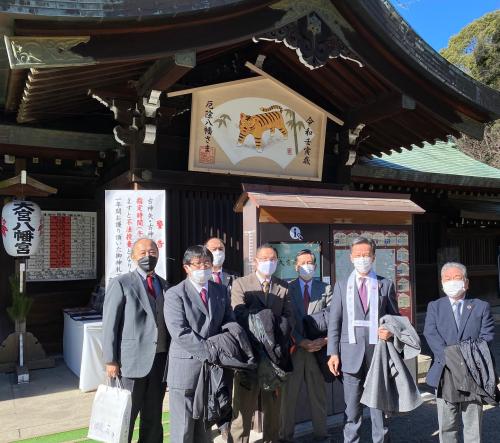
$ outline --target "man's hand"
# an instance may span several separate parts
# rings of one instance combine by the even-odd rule
[[[316,349],[319,350],[323,348],[327,343],[327,338],[325,337],[326,338],[321,337],[313,341],[314,345],[318,348]]]
[[[322,338],[314,340],[304,339],[299,343],[300,347],[308,352],[315,352],[320,350],[326,343],[323,338]]]
[[[106,364],[106,373],[109,378],[116,378],[119,376],[120,372],[120,368],[118,364],[116,363],[109,363],[111,364]]]
[[[386,341],[390,339],[393,335],[390,331],[386,330],[382,325],[378,330],[378,337],[382,340]]]
[[[331,355],[328,361],[328,366],[331,373],[335,376],[339,376],[340,374],[340,359],[338,355]]]

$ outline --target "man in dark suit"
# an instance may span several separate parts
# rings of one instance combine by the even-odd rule
[[[297,253],[295,260],[295,268],[299,277],[289,283],[288,290],[293,308],[295,328],[292,334],[296,345],[296,349],[292,356],[293,372],[286,381],[282,391],[280,438],[282,442],[292,442],[294,433],[296,410],[302,385],[305,381],[309,398],[315,441],[320,442],[328,441],[326,424],[327,408],[326,387],[323,381],[323,377],[315,353],[325,346],[327,342],[326,338],[319,338],[315,340],[309,340],[304,337],[303,319],[307,315],[316,313],[327,307],[331,300],[332,294],[331,286],[313,278],[316,270],[316,260],[312,250],[304,249]]]
[[[183,266],[187,275],[186,279],[166,292],[165,299],[165,320],[172,339],[169,355],[167,380],[169,389],[170,425],[170,443],[202,443],[211,441],[210,430],[205,430],[203,420],[193,418],[193,400],[200,372],[204,361],[209,360],[209,354],[206,339],[222,332],[222,326],[234,320],[234,316],[224,287],[209,280],[211,275],[213,256],[205,246],[192,246],[187,249],[183,258]]]
[[[348,279],[336,282],[330,309],[327,352],[330,357],[328,364],[331,371],[336,377],[342,371],[343,376],[344,399],[346,404],[344,430],[344,443],[359,442],[359,431],[362,421],[362,406],[360,401],[366,376],[373,356],[375,345],[379,338],[386,341],[393,335],[388,331],[378,327],[379,318],[387,314],[399,315],[394,283],[390,280],[376,274],[372,269],[376,247],[373,241],[362,236],[353,240],[349,257],[355,268]],[[384,442],[389,440],[387,427],[383,411],[371,408],[372,438],[374,443]]]
[[[220,284],[227,288],[228,296],[230,300],[230,293],[233,281],[239,276],[232,272],[222,268],[225,260],[225,244],[219,237],[211,237],[205,244],[206,248],[211,252],[213,256],[212,273],[210,279],[216,283]],[[228,417],[220,420],[217,424],[218,428],[223,440],[228,440],[230,427],[232,416],[232,411]],[[224,373],[224,377],[229,390],[229,394],[232,398],[233,377],[234,371],[225,368]]]
[[[273,276],[277,266],[277,251],[269,244],[264,244],[257,249],[254,261],[255,272],[236,280],[233,284],[231,295],[231,301],[237,321],[244,325],[249,313],[269,309],[278,317],[286,317],[293,327],[293,315],[287,287],[287,283]],[[248,443],[252,424],[252,417],[258,406],[258,399],[260,393],[263,416],[263,443],[276,443],[279,437],[280,411],[280,402],[279,393],[260,390],[258,379],[243,380],[240,373],[236,373],[234,382],[233,413],[234,420],[231,426],[231,438],[236,443]]]
[[[113,378],[120,377],[125,388],[132,392],[132,405],[129,436],[131,441],[135,421],[140,411],[140,442],[157,443],[163,442],[162,413],[162,405],[166,388],[164,376],[170,339],[165,325],[163,311],[166,282],[154,272],[158,257],[158,248],[154,241],[145,238],[137,241],[133,245],[131,257],[137,265],[137,270],[116,277],[110,281],[106,293],[103,310],[103,355],[108,377]]]
[[[463,439],[465,443],[481,442],[482,403],[478,401],[458,397],[456,402],[450,402],[443,399],[443,391],[449,390],[450,378],[445,377],[445,348],[467,339],[482,339],[489,343],[493,341],[495,329],[489,303],[476,298],[466,298],[466,293],[468,286],[466,267],[459,263],[449,262],[442,267],[441,274],[442,286],[446,296],[429,303],[425,320],[424,335],[433,353],[433,363],[428,372],[426,381],[428,385],[436,389],[436,401],[438,414],[440,442],[447,443],[458,442],[459,423],[461,415],[463,423]]]
[[[229,297],[232,284],[235,279],[240,276],[235,273],[223,268],[223,266],[225,259],[225,250],[226,250],[224,242],[219,237],[211,237],[204,245],[212,252],[213,258],[213,265],[212,269],[211,280],[217,283],[224,285],[228,289]]]

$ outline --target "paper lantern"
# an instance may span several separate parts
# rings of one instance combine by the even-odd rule
[[[4,246],[7,253],[12,256],[17,257],[28,257],[36,253],[38,249],[41,237],[42,223],[42,214],[39,206],[33,202],[22,200],[14,200],[3,207],[1,221],[1,233]]]

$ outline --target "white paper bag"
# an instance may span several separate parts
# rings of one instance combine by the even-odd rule
[[[108,385],[99,384],[93,403],[92,410],[88,434],[88,438],[107,443],[127,443],[128,439],[132,400],[130,391],[123,389],[120,382],[120,387],[112,387]]]

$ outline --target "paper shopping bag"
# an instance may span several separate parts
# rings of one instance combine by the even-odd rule
[[[93,403],[88,435],[88,438],[107,443],[127,443],[128,439],[132,400],[130,391],[118,387],[114,387],[100,384],[98,388]]]

